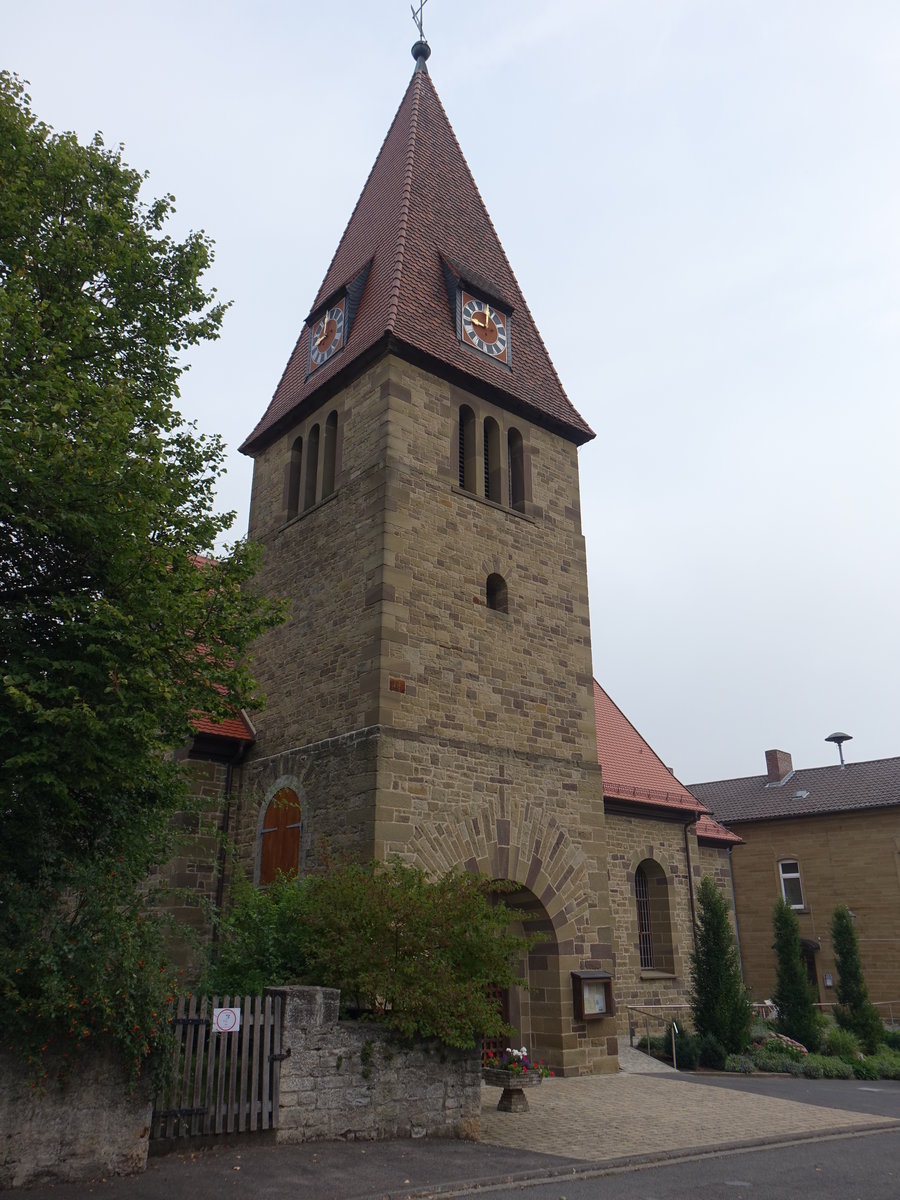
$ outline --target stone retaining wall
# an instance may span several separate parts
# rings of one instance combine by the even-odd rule
[[[151,1113],[150,1085],[145,1081],[129,1096],[123,1071],[114,1055],[104,1050],[86,1055],[75,1079],[65,1088],[54,1082],[47,1084],[43,1094],[26,1081],[22,1061],[0,1051],[0,1189],[79,1181],[101,1176],[132,1174],[143,1171],[147,1160]]]
[[[281,1064],[280,1108],[277,1142],[290,1143],[338,1139],[363,1140],[411,1137],[478,1138],[481,1101],[480,1051],[454,1051],[436,1042],[409,1045],[376,1023],[338,1021],[339,991],[309,987],[288,987],[269,990],[283,997],[283,1050],[291,1053]]]

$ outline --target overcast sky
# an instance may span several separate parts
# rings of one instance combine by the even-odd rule
[[[765,748],[787,749],[798,767],[831,764],[838,756],[822,739],[837,729],[852,734],[847,761],[900,755],[900,467],[900,3],[885,0],[495,0],[489,4],[428,0],[424,15],[431,74],[567,393],[598,435],[580,453],[596,676],[648,741],[685,783],[763,772]],[[235,449],[263,414],[411,74],[414,28],[407,0],[275,2],[5,0],[0,21],[3,65],[29,81],[35,112],[54,127],[125,144],[126,161],[150,174],[146,196],[173,191],[179,203],[173,233],[203,227],[218,244],[213,282],[232,306],[220,340],[197,351],[179,405],[204,431],[221,431],[231,451],[221,499],[246,529],[251,466]]]

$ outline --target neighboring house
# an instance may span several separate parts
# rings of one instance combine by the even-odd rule
[[[767,750],[765,775],[691,785],[691,792],[744,840],[733,855],[735,898],[745,980],[757,1002],[771,997],[775,981],[772,914],[776,899],[783,897],[797,911],[808,973],[822,1004],[834,1002],[835,967],[830,935],[830,919],[837,904],[846,904],[854,915],[866,980],[872,1001],[895,1001],[895,1017],[900,1010],[900,891],[900,758],[795,770],[788,752]]]
[[[594,694],[598,760],[601,764],[608,845],[609,888],[616,949],[616,983],[620,1036],[627,1032],[628,1006],[685,1005],[690,999],[690,955],[694,947],[695,893],[701,876],[711,875],[732,905],[731,850],[741,839],[711,818],[705,805],[678,781],[596,680]]]

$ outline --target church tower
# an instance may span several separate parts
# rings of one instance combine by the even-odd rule
[[[573,1005],[573,971],[614,975],[603,804],[595,729],[585,548],[580,523],[577,447],[594,436],[562,389],[429,75],[427,43],[415,45],[416,69],[269,406],[242,448],[255,459],[249,535],[265,547],[259,586],[290,601],[289,620],[260,640],[255,665],[268,705],[256,718],[257,741],[241,770],[239,835],[256,879],[265,882],[277,867],[314,868],[322,841],[368,858],[399,857],[436,875],[455,867],[517,882],[543,937],[524,965],[530,988],[510,997],[510,1021],[532,1053],[567,1074],[616,1069],[614,980],[600,989],[610,1012],[586,1020]]]

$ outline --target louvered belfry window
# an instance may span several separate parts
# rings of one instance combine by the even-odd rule
[[[637,906],[640,965],[642,969],[649,969],[653,967],[653,954],[649,896],[646,872],[639,866],[635,873],[635,891]]]

